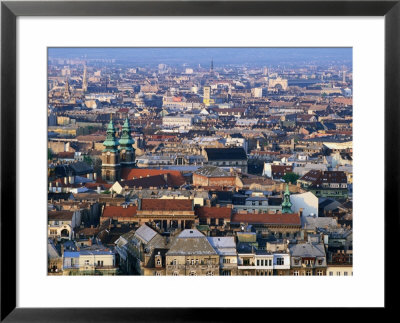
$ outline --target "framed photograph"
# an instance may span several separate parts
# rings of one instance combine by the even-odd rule
[[[400,6],[398,1],[1,1],[1,320],[7,322],[49,321],[62,322],[79,321],[120,322],[129,321],[218,321],[232,319],[248,308],[263,316],[266,309],[313,308],[393,308],[386,283],[398,280],[390,261],[395,254],[393,236],[399,231],[397,212],[399,165]]]

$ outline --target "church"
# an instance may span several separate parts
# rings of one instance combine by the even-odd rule
[[[122,132],[119,140],[116,136],[116,130],[112,118],[107,128],[106,135],[106,139],[103,143],[104,147],[101,158],[102,162],[102,179],[108,182],[114,182],[121,179],[121,171],[126,168],[135,168],[135,149],[133,148],[134,140],[131,136],[131,127],[128,118],[126,118],[122,128]]]

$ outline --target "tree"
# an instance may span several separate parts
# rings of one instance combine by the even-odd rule
[[[89,165],[92,166],[93,162],[91,157],[87,155],[84,155],[83,160],[85,162]]]
[[[51,148],[48,148],[48,160],[52,160],[53,156],[53,154]]]
[[[292,172],[290,172],[288,173],[282,177],[283,181],[284,179],[286,183],[296,184],[297,180],[301,177],[300,176]]]

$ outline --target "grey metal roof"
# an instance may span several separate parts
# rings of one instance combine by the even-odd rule
[[[290,252],[292,256],[296,257],[325,257],[325,251],[323,243],[319,244],[304,243],[302,244],[297,244],[290,246]]]
[[[175,240],[171,245],[170,249],[166,254],[167,256],[176,255],[217,255],[217,253],[211,245],[207,239],[202,233],[195,229],[187,229],[177,236]]]
[[[234,237],[207,237],[208,240],[211,245],[215,248],[236,248],[236,245]]]
[[[146,225],[144,224],[136,230],[135,235],[136,236],[140,238],[143,242],[147,244],[149,242],[157,235],[157,232],[152,229]]]

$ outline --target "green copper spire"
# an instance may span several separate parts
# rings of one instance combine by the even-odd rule
[[[111,117],[110,123],[108,125],[106,133],[107,134],[106,139],[103,143],[103,144],[105,147],[104,151],[117,152],[118,150],[118,145],[119,145],[118,141],[115,136],[116,132],[112,119]]]
[[[122,133],[121,137],[119,141],[120,147],[121,150],[125,149],[126,150],[133,150],[132,144],[133,145],[135,141],[132,139],[131,134],[132,130],[131,130],[128,118],[126,118],[124,124],[122,128]]]
[[[292,204],[290,201],[290,193],[288,184],[286,182],[286,188],[284,193],[284,197],[282,205],[282,213],[293,213],[292,208],[291,210]]]

